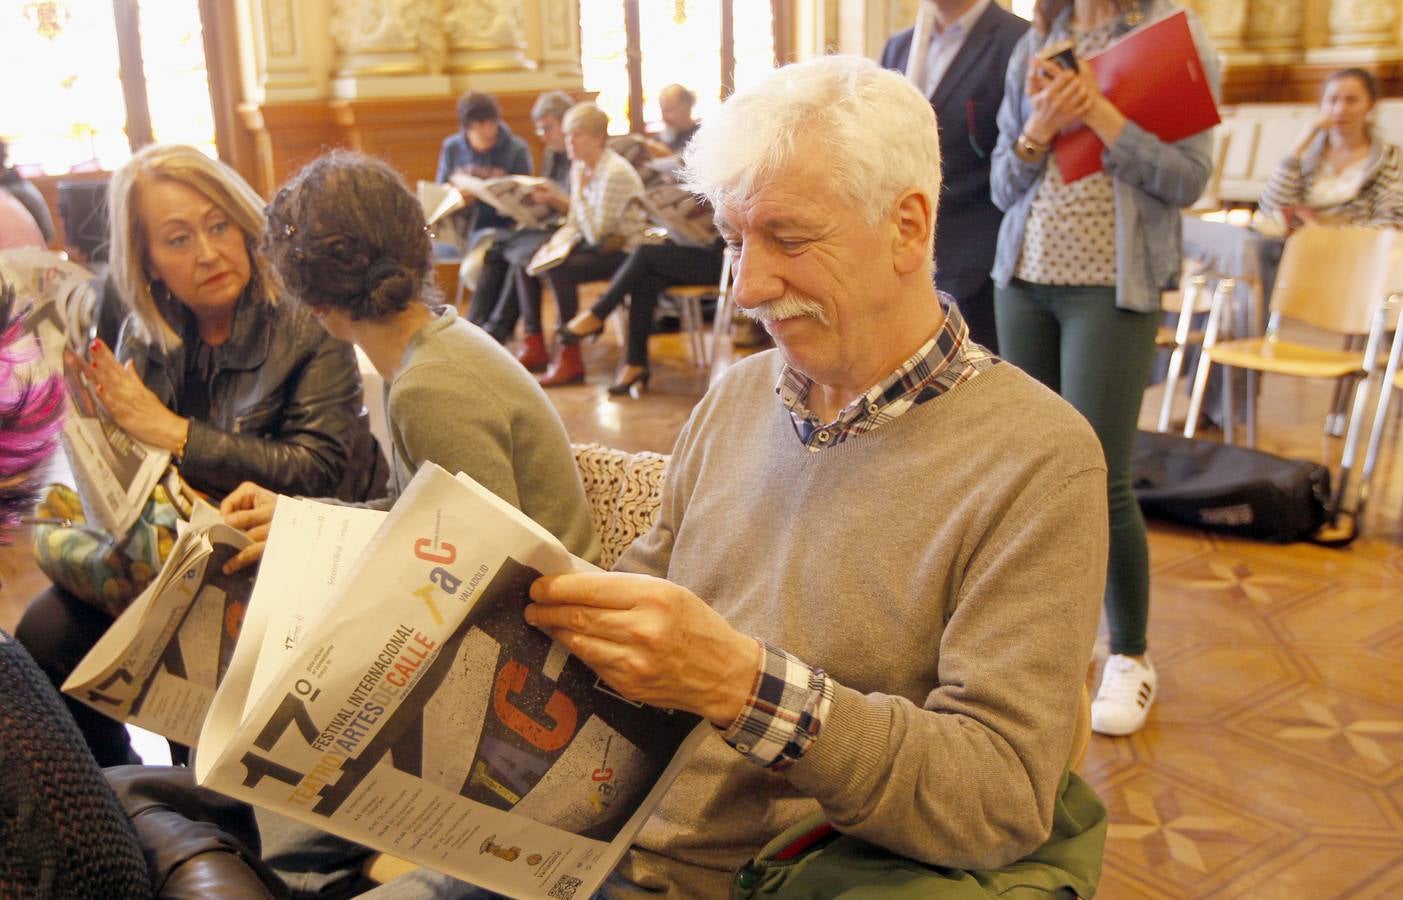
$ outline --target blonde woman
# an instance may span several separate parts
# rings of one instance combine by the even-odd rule
[[[570,174],[570,199],[566,221],[547,246],[573,241],[568,257],[545,273],[556,299],[563,340],[548,371],[538,379],[543,386],[549,387],[583,382],[585,374],[578,341],[563,328],[578,312],[578,286],[585,282],[610,278],[642,241],[647,224],[646,215],[634,200],[643,194],[643,183],[632,165],[607,146],[608,115],[592,103],[579,103],[566,112],[562,123],[566,152],[572,163]],[[527,334],[540,331],[539,315],[522,307]]]
[[[129,312],[115,351],[98,340],[80,366],[113,419],[132,437],[170,451],[187,483],[216,499],[247,480],[281,492],[362,500],[383,492],[387,467],[362,415],[362,387],[352,348],[330,336],[298,305],[279,302],[275,278],[253,251],[263,227],[262,200],[236,172],[192,147],[161,144],[143,149],[114,174],[109,190],[112,278]],[[110,616],[55,586],[39,596],[26,612],[15,633],[57,686],[111,623]],[[100,765],[133,762],[123,726],[76,703],[68,703]]]

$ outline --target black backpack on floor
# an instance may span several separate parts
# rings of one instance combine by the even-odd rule
[[[1140,431],[1137,436],[1132,465],[1132,487],[1145,515],[1247,538],[1283,543],[1311,539],[1330,518],[1330,474],[1327,468],[1314,462],[1283,458],[1249,448],[1187,438],[1177,435]]]

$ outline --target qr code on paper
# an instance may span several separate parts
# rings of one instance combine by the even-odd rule
[[[554,900],[573,900],[577,890],[582,884],[581,879],[568,875],[562,875],[550,890],[548,896]]]

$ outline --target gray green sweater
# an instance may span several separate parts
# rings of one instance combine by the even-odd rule
[[[421,463],[430,460],[452,473],[461,471],[518,508],[557,537],[574,554],[595,562],[601,548],[592,526],[586,499],[564,425],[540,386],[497,342],[459,317],[453,307],[441,307],[437,319],[421,328],[408,344],[398,376],[386,388],[386,400],[393,459],[388,498],[363,505],[387,510],[412,478]]]
[[[838,684],[833,707],[810,751],[781,775],[754,767],[714,734],[709,736],[645,827],[618,874],[673,895],[723,896],[729,874],[768,840],[819,806],[840,829],[922,861],[960,868],[997,868],[1040,846],[1049,833],[1056,791],[1070,752],[1077,708],[1094,638],[1105,575],[1107,535],[1105,466],[1094,433],[1069,405],[1010,364],[997,367],[877,429],[815,454],[802,447],[773,389],[782,361],[773,350],[740,363],[699,405],[675,446],[657,526],[630,548],[616,569],[664,576],[697,592],[738,628],[824,668]]]

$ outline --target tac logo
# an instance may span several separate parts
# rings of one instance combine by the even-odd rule
[[[441,590],[450,596],[455,595],[462,583],[462,579],[454,575],[444,567],[453,564],[457,557],[456,547],[450,543],[444,542],[440,544],[437,539],[419,538],[414,542],[414,555],[421,560],[436,564],[429,574],[428,579],[430,583],[412,592],[412,596],[419,598],[424,602],[436,624],[443,624],[444,620],[434,600],[436,590]]]

